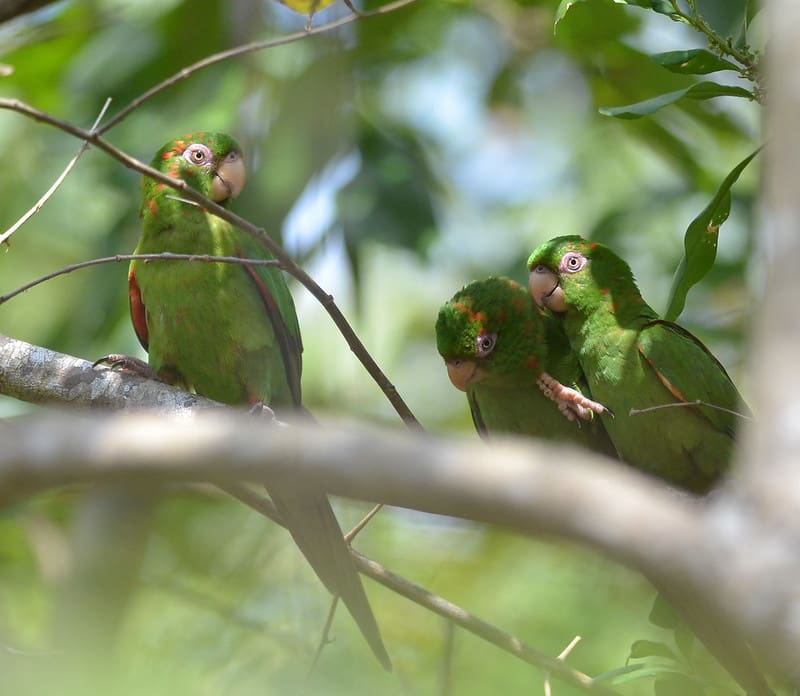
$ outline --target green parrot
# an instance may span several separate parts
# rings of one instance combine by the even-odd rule
[[[675,323],[662,320],[642,298],[628,264],[607,247],[576,236],[560,236],[541,245],[529,257],[530,291],[536,303],[560,314],[570,344],[586,376],[593,397],[611,409],[616,417],[600,416],[622,460],[635,467],[698,495],[707,493],[728,470],[735,443],[735,433],[742,418],[750,413],[722,365],[696,337]]]
[[[436,324],[437,347],[446,364],[449,377],[455,387],[466,393],[476,430],[483,436],[499,433],[513,433],[576,443],[613,457],[616,453],[601,422],[593,413],[594,402],[586,397],[586,383],[576,357],[572,353],[559,320],[548,311],[537,308],[524,287],[512,280],[499,276],[469,283],[440,308]],[[582,426],[575,422],[577,416],[590,420]]]
[[[134,260],[129,268],[129,295],[132,320],[138,338],[148,353],[150,367],[162,380],[227,404],[269,405],[280,413],[301,412],[301,341],[294,303],[280,268],[216,263]],[[392,668],[363,587],[330,504],[324,494],[270,484],[270,494],[294,540],[326,587],[346,604],[373,651],[385,668]],[[263,259],[272,258],[269,252],[252,237],[179,195],[176,190],[145,176],[142,205],[143,231],[136,254],[167,252]],[[165,144],[155,156],[150,166],[184,183],[224,207],[242,191],[246,175],[241,148],[231,136],[214,132],[195,132]]]

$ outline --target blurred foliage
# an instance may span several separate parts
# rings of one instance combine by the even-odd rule
[[[525,279],[525,260],[534,246],[557,234],[579,233],[611,245],[629,260],[650,304],[665,309],[687,228],[707,207],[732,169],[758,146],[759,106],[743,99],[679,100],[634,122],[609,118],[597,112],[691,88],[697,77],[667,69],[650,55],[710,48],[701,34],[663,14],[604,0],[575,3],[552,32],[558,0],[430,0],[297,42],[221,63],[175,83],[107,133],[111,142],[146,162],[167,139],[198,128],[235,132],[246,150],[251,179],[235,210],[278,237],[343,308],[367,346],[427,429],[472,433],[466,400],[451,388],[434,347],[433,326],[438,306],[463,284],[492,273]],[[382,674],[343,611],[314,676],[305,676],[324,622],[328,597],[280,528],[206,490],[168,494],[156,508],[142,566],[142,586],[134,596],[116,645],[115,693],[435,693],[440,686],[445,634],[441,620],[366,580],[397,673]],[[403,511],[386,510],[359,536],[358,549],[547,652],[557,655],[576,633],[584,637],[568,662],[596,675],[623,666],[635,640],[639,649],[681,640],[647,620],[654,593],[640,577],[580,549]],[[108,96],[112,115],[151,86],[214,51],[302,30],[307,19],[270,0],[63,0],[0,26],[0,61],[14,72],[0,80],[3,96],[16,97],[67,121],[89,127]],[[61,491],[5,511],[0,521],[0,672],[24,694],[30,676],[47,677],[47,645],[58,592],[74,560],[70,539],[81,497]],[[132,250],[139,234],[137,177],[101,152],[90,150],[48,204],[17,233],[0,257],[0,294],[67,263]],[[91,360],[109,352],[139,352],[127,315],[126,268],[116,264],[58,278],[0,307],[0,332]],[[757,287],[751,232],[758,158],[733,185],[716,255],[688,294],[682,322],[705,341],[748,392],[743,360],[750,285]],[[300,288],[295,289],[305,346],[304,397],[312,411],[399,424],[388,403],[358,364],[323,310]],[[56,178],[80,145],[70,136],[7,111],[0,111],[0,145],[8,168],[0,196],[4,230],[26,211]],[[539,672],[458,630],[450,676],[457,694],[529,693],[541,687]],[[759,27],[752,2],[704,0],[697,5],[710,26],[741,44],[745,28]],[[627,694],[652,693],[653,678],[638,673],[618,687]],[[347,13],[340,2],[314,15],[315,27]],[[341,504],[342,519],[354,524],[365,506]],[[752,87],[725,71],[713,79],[728,86]],[[28,408],[4,398],[0,413],[9,417]]]

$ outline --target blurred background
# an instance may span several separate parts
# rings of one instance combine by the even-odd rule
[[[650,53],[704,46],[702,36],[660,14],[603,0],[575,4],[553,34],[557,0],[422,0],[395,12],[215,65],[161,92],[106,134],[111,142],[146,163],[164,142],[195,129],[227,130],[240,139],[250,171],[247,187],[233,209],[274,236],[334,298],[423,425],[434,433],[458,433],[477,442],[463,395],[452,388],[435,347],[433,327],[439,306],[466,282],[489,275],[527,276],[525,261],[533,247],[555,235],[577,233],[608,244],[628,260],[650,305],[663,312],[688,223],[704,208],[727,173],[759,144],[760,107],[739,98],[683,102],[636,121],[602,117],[597,108],[632,103],[691,84],[692,78],[667,72],[648,57]],[[116,653],[119,693],[515,693],[536,693],[542,687],[539,671],[458,630],[449,657],[445,621],[366,580],[396,671],[384,675],[343,611],[314,675],[306,676],[330,600],[284,532],[238,505],[203,490],[175,492],[159,503],[143,552],[141,580],[120,625]],[[386,565],[554,656],[578,633],[582,637],[568,662],[593,676],[624,665],[633,640],[671,641],[673,636],[647,621],[654,593],[642,578],[583,549],[402,510],[384,510],[360,536],[355,546]],[[110,96],[110,116],[150,87],[200,58],[240,44],[301,31],[308,19],[271,0],[98,0],[56,2],[0,26],[0,61],[11,74],[0,77],[0,92],[87,128]],[[89,150],[55,195],[0,253],[0,294],[66,264],[133,250],[139,235],[139,177],[100,151]],[[70,544],[78,493],[58,491],[0,513],[0,666],[35,670],[45,657],[59,585],[75,563]],[[143,356],[129,322],[124,264],[87,269],[50,281],[0,307],[0,333],[92,360],[113,351]],[[746,322],[760,285],[751,232],[759,166],[756,159],[733,189],[732,214],[721,230],[718,260],[704,282],[692,290],[680,322],[699,336],[724,363],[748,398]],[[403,426],[314,298],[293,284],[304,341],[304,402],[321,420],[345,418]],[[0,151],[6,164],[0,196],[0,231],[12,225],[53,182],[80,145],[73,137],[10,111],[0,111]],[[722,35],[753,10],[747,0],[703,0],[697,7]],[[338,501],[344,528],[355,523],[369,506]],[[350,13],[338,1],[312,18],[315,27]],[[30,413],[33,407],[0,396],[0,417]],[[652,679],[620,684],[624,693],[652,693]],[[758,36],[759,15],[753,17],[751,36]],[[578,693],[560,684],[556,693]]]

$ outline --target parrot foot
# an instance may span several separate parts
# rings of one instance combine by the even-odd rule
[[[255,416],[265,417],[272,421],[277,420],[274,411],[269,407],[262,402],[258,401],[253,404],[249,410],[249,414]]]
[[[160,378],[145,361],[134,357],[122,354],[109,354],[100,358],[92,363],[93,368],[103,364],[108,366],[111,370],[118,370],[152,380],[162,381]]]
[[[278,419],[274,411],[267,405],[260,401],[254,401],[248,412],[250,416],[262,417],[267,419],[270,425],[281,427],[286,427],[287,423]]]
[[[575,422],[581,420],[590,420],[594,413],[601,415],[606,414],[613,417],[614,413],[601,404],[588,398],[576,390],[565,386],[546,373],[542,373],[538,381],[539,386],[545,396],[556,403],[560,412],[570,421]]]

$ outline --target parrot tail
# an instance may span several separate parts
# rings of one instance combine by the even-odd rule
[[[341,529],[326,495],[297,491],[271,485],[269,491],[270,497],[283,518],[285,526],[319,578],[331,593],[339,596],[356,622],[376,657],[387,671],[392,671],[392,664],[382,640],[378,626]]]

